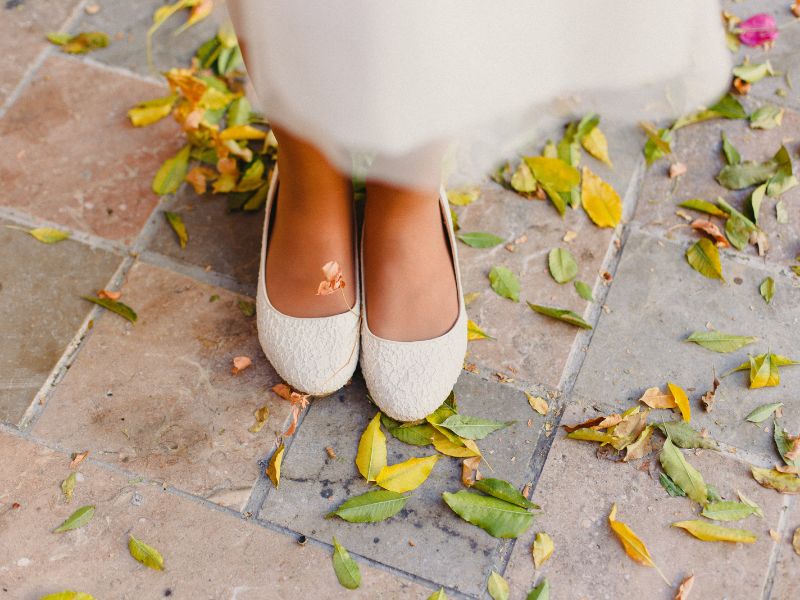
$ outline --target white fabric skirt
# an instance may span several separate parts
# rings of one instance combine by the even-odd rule
[[[726,47],[718,0],[395,0],[228,0],[230,15],[244,51],[246,67],[256,93],[256,105],[269,120],[316,144],[337,167],[349,173],[358,157],[368,158],[370,175],[400,185],[428,185],[438,180],[445,155],[469,163],[469,171],[480,177],[505,160],[513,159],[521,148],[568,119],[595,111],[607,122],[622,124],[673,118],[719,99],[730,83],[731,56]]]

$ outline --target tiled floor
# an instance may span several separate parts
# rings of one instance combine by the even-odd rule
[[[743,420],[758,405],[783,401],[781,423],[792,433],[800,432],[800,367],[782,367],[780,387],[750,390],[744,372],[723,377],[712,413],[699,404],[714,378],[756,353],[770,351],[800,359],[800,279],[789,268],[800,253],[800,186],[783,195],[790,221],[777,223],[773,198],[762,205],[760,224],[769,235],[769,253],[723,251],[724,283],[703,278],[687,265],[683,252],[698,238],[675,209],[685,199],[722,197],[742,208],[749,192],[731,192],[717,185],[722,130],[747,159],[764,160],[785,143],[798,169],[800,97],[780,76],[757,83],[743,102],[749,111],[768,102],[786,107],[781,128],[753,131],[745,121],[712,120],[677,131],[673,158],[689,169],[678,181],[668,178],[666,159],[644,168],[643,133],[603,121],[615,167],[611,169],[586,156],[585,163],[614,186],[624,200],[623,224],[615,230],[596,228],[579,209],[561,219],[548,203],[521,198],[487,181],[477,202],[456,209],[463,231],[490,231],[513,243],[515,250],[459,248],[465,293],[477,292],[467,311],[494,339],[470,342],[466,368],[454,390],[463,413],[515,423],[480,442],[487,461],[481,472],[526,487],[543,511],[519,540],[499,540],[458,518],[442,501],[441,493],[462,489],[460,460],[443,456],[400,514],[378,524],[352,524],[324,516],[346,499],[369,489],[353,465],[359,436],[376,411],[359,376],[335,395],[313,401],[287,445],[279,490],[274,488],[263,471],[291,417],[289,404],[269,391],[280,380],[257,346],[255,320],[239,308],[254,296],[263,213],[228,213],[221,197],[199,197],[186,186],[162,201],[149,189],[153,172],[182,144],[180,130],[170,118],[144,130],[130,127],[125,112],[135,103],[162,94],[164,86],[147,65],[143,38],[160,0],[12,0],[0,5],[0,490],[0,599],[31,600],[65,589],[82,590],[104,599],[427,598],[442,585],[451,599],[486,598],[490,571],[503,573],[516,600],[546,577],[556,599],[673,599],[681,578],[697,576],[690,600],[793,600],[800,596],[800,559],[790,542],[800,523],[800,500],[758,486],[747,466],[776,464],[770,420],[757,425]],[[647,387],[678,383],[689,393],[693,425],[721,442],[721,450],[686,451],[686,457],[727,500],[742,492],[761,506],[765,515],[730,525],[751,529],[759,539],[752,545],[700,542],[669,524],[698,517],[696,504],[665,494],[656,453],[630,463],[612,461],[592,444],[569,439],[558,425],[631,408]],[[773,51],[743,50],[737,55],[793,72],[799,67],[800,29],[783,0],[726,2],[724,7],[742,16],[768,9],[784,27]],[[219,2],[213,18],[175,38],[170,24],[154,38],[155,67],[182,66],[225,16]],[[622,519],[643,538],[671,585],[627,557],[606,523],[614,502]],[[66,56],[44,41],[44,32],[98,30],[111,34],[111,46],[86,57]],[[547,270],[547,252],[556,246],[568,247],[580,263],[579,278],[594,289],[594,302],[582,301],[571,284],[555,284]],[[735,354],[717,354],[683,341],[689,333],[709,327],[759,338]],[[353,593],[339,586],[330,564],[333,535],[350,551],[362,570],[363,585]],[[140,316],[135,326],[79,298],[103,288],[119,289]],[[488,287],[488,271],[497,264],[509,267],[522,281],[520,304],[501,298]],[[126,545],[129,533],[158,548],[165,557],[165,572],[149,571],[130,558]],[[573,309],[595,327],[584,331],[531,312],[525,301]],[[98,512],[88,526],[59,535],[51,531],[78,506],[94,504]],[[542,530],[554,538],[556,552],[541,569],[533,568],[531,541]],[[19,229],[52,225],[72,232],[71,240],[46,246]],[[164,220],[164,210],[181,212],[189,232],[189,245],[182,250]],[[60,490],[74,452],[89,455],[77,468],[75,496],[69,505]],[[435,452],[388,439],[390,463]],[[525,392],[547,398],[551,410],[543,417],[530,408]],[[757,287],[769,275],[778,284],[772,304],[763,301]],[[230,374],[232,357],[251,356],[254,365],[237,375]],[[253,434],[254,411],[266,405],[271,414],[264,428]]]

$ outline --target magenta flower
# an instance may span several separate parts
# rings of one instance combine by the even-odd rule
[[[777,39],[779,32],[774,17],[765,13],[759,13],[738,24],[739,39],[743,44],[753,47],[766,44]]]

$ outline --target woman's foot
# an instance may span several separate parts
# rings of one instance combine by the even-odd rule
[[[279,184],[269,238],[266,266],[266,286],[270,303],[283,314],[298,317],[325,317],[345,312],[355,304],[356,278],[354,248],[354,211],[350,179],[334,168],[317,148],[278,126],[272,125],[279,146],[278,157]],[[321,267],[330,261],[336,261],[342,270],[345,287],[329,295],[317,295],[319,284],[325,278]]]
[[[443,223],[438,190],[419,190],[395,187],[380,182],[368,181],[363,244],[364,281],[369,329],[375,336],[393,341],[417,341],[437,338],[452,328],[459,314],[459,302],[453,264],[446,230]]]

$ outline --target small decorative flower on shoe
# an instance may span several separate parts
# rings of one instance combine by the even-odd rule
[[[322,266],[322,269],[325,279],[320,282],[317,292],[317,295],[328,295],[333,293],[338,289],[344,288],[346,284],[339,263],[335,261],[329,261]]]

